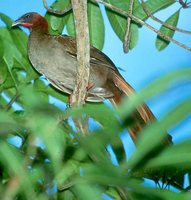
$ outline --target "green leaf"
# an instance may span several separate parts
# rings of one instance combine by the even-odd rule
[[[191,163],[191,159],[190,155],[191,149],[191,141],[189,140],[178,144],[174,145],[166,149],[158,156],[147,162],[145,166],[147,168],[157,168],[169,166],[178,168],[185,169],[189,168],[190,170]],[[187,107],[184,108],[188,108],[188,105]]]
[[[102,49],[104,44],[105,30],[103,18],[101,11],[98,5],[93,3],[88,3],[88,19],[90,35],[90,44],[95,47],[101,50]]]
[[[121,41],[123,42],[126,29],[126,17],[123,16],[107,8],[106,7],[107,14],[111,25],[113,29]],[[174,3],[174,0],[158,0],[152,1],[154,0],[149,0],[145,2],[145,4],[148,9],[149,13],[153,14],[154,13],[171,5]],[[140,19],[142,20],[146,20],[148,17],[144,11],[141,4],[140,5],[139,1],[135,1],[135,2],[133,10],[133,15],[134,15]],[[132,24],[131,30],[130,49],[131,49],[135,47],[138,41],[138,25],[134,23],[135,24]],[[120,1],[116,0],[107,0],[105,1],[127,12],[128,10],[129,5],[129,1],[123,0]]]
[[[11,77],[14,82],[15,87],[17,87],[18,83],[18,82],[12,70],[12,69],[14,65],[14,59],[18,60],[18,61],[22,60],[22,56],[21,54],[13,44],[13,42],[9,32],[7,28],[2,28],[1,26],[0,31],[0,43],[2,40],[3,44],[1,44],[1,46],[3,45],[4,52],[3,55],[3,59],[7,67],[9,73]]]
[[[59,192],[57,196],[58,196],[58,200],[77,200],[77,198],[75,198],[74,194],[69,190],[64,191],[66,192]]]
[[[50,34],[54,35],[58,35],[62,34],[62,32],[65,26],[67,21],[68,21],[69,15],[67,12],[66,14],[59,16],[61,15],[56,15],[50,14],[48,11],[45,16],[45,17],[47,20],[50,28],[49,30]],[[69,6],[70,2],[69,0],[59,0],[55,1],[52,5],[51,8],[58,10],[62,10]]]
[[[174,27],[176,27],[178,22],[180,11],[179,9],[177,12],[176,12],[165,21],[165,23],[170,25]],[[156,43],[156,48],[160,51],[164,49],[168,46],[170,42],[168,41],[167,41],[159,36],[158,35],[156,41],[155,45]],[[163,33],[165,35],[171,38],[174,36],[175,31],[166,27],[164,25],[162,26],[161,27],[159,31]]]
[[[77,197],[78,195],[79,200],[98,200],[102,199],[102,195],[101,191],[99,187],[95,185],[87,184],[83,183],[85,184],[79,184],[75,185],[74,189],[74,193],[75,193]]]
[[[73,13],[70,13],[69,16],[66,26],[66,29],[69,35],[73,37],[77,36],[76,35],[75,31],[74,18]]]
[[[11,28],[13,21],[13,20],[3,13],[0,13],[0,19],[6,24],[8,28]]]
[[[133,49],[135,46],[136,48],[136,46],[138,42],[139,36],[139,32],[138,27],[135,23],[131,23],[130,30],[131,37],[130,38],[130,42],[129,49]]]
[[[11,74],[7,75],[5,82],[1,85],[0,86],[0,91],[4,90],[2,89],[6,89],[10,88],[15,87],[15,84],[11,76],[9,75]]]
[[[7,40],[11,43],[12,47],[12,56],[10,56],[10,60],[14,61],[12,62],[14,63],[9,63],[11,67],[11,65],[16,68],[23,69],[27,72],[27,77],[26,82],[30,81],[34,78],[37,77],[37,73],[36,72],[32,67],[29,61],[28,56],[27,49],[27,45],[28,37],[26,33],[19,28],[18,27],[14,28],[11,27],[13,22],[13,20],[9,18],[9,17],[2,13],[0,13],[0,16],[2,20],[7,26],[7,32],[8,30],[7,36]],[[9,46],[10,45],[5,42],[7,41],[4,41],[5,50],[3,51],[6,53],[7,46]],[[4,31],[4,30],[2,30],[2,34],[4,35],[7,33],[3,33]]]
[[[111,25],[113,29],[121,41],[123,42],[125,34],[126,28],[127,19],[125,17],[115,13],[115,12],[106,8],[107,14]],[[134,48],[136,46],[138,39],[138,26],[133,23],[132,23],[130,27],[130,32],[131,36],[130,43],[130,49]],[[129,1],[121,0],[123,1],[111,0],[110,0],[105,1],[123,10],[128,11],[129,5]],[[140,5],[139,1],[136,0],[134,3],[133,11],[134,10]]]
[[[49,96],[47,95],[51,95],[53,97],[57,98],[57,99],[62,101],[63,102],[68,102],[68,96],[64,93],[54,88],[49,84],[48,87],[42,80],[36,79],[38,80],[35,80],[33,85],[35,90],[36,91],[42,94],[45,98],[44,100],[47,100],[45,99]]]
[[[15,45],[19,51],[22,55],[22,59],[18,61],[25,67],[29,65],[30,65],[28,58],[27,51],[27,44],[28,38],[25,32],[24,32],[19,28],[13,28],[11,27],[13,22],[13,20],[9,18],[9,17],[2,13],[0,13],[1,20],[6,24],[9,31],[9,33],[12,39],[12,41]]]
[[[138,142],[137,146],[137,150],[128,162],[130,166],[138,165],[136,164],[141,161],[150,152],[160,144],[161,144],[166,135],[166,131],[177,124],[188,116],[191,111],[191,106],[190,108],[191,100],[188,100],[183,103],[171,111],[163,118],[159,121],[157,121],[152,124],[143,131]],[[186,153],[182,158],[183,160],[186,159],[188,163],[188,158],[186,157]],[[181,161],[181,157],[177,157],[177,164]],[[170,157],[168,162],[175,162],[175,160],[170,161]],[[154,167],[154,162],[153,165]],[[168,164],[167,162],[166,165]]]
[[[8,71],[7,73],[7,67],[4,61],[4,59],[3,61],[0,57],[0,85],[2,85],[5,81],[7,77],[7,76]]]
[[[120,196],[116,190],[114,188],[110,187],[106,192],[109,196],[113,198],[113,199],[122,200]]]
[[[22,31],[18,28],[12,29],[10,27],[12,23],[11,19],[5,15],[1,13],[0,15],[2,20],[6,23],[7,27],[0,27],[0,45],[1,49],[0,53],[1,57],[0,62],[2,68],[1,73],[1,77],[3,72],[4,76],[5,74],[3,71],[3,66],[8,69],[7,70],[7,75],[3,77],[7,79],[4,79],[4,84],[0,86],[0,91],[4,88],[15,87],[17,87],[19,82],[18,78],[21,77],[20,74],[19,70],[23,70],[27,72],[26,79],[24,76],[22,82],[27,82],[37,76],[37,74],[34,70],[29,62],[27,52],[27,35]]]
[[[159,11],[175,3],[175,1],[173,0],[147,0],[149,1],[145,1],[145,5],[147,9],[150,14],[154,14],[154,13]],[[137,7],[136,8],[133,13],[134,15],[142,20],[146,20],[148,17],[144,10],[143,9],[142,4],[141,4]]]
[[[88,19],[90,35],[90,44],[95,47],[99,49],[102,49],[104,44],[105,31],[104,27],[104,23],[102,14],[100,9],[98,5],[94,3],[88,2]],[[75,30],[73,13],[70,13],[69,20],[68,18],[67,25],[67,31],[69,35],[75,37]]]
[[[3,50],[2,58],[6,66],[9,73],[8,74],[7,78],[10,76],[14,83],[15,88],[16,87],[18,86],[18,82],[16,73],[13,69],[15,68],[27,70],[26,65],[30,65],[26,54],[26,46],[24,51],[24,45],[22,45],[24,41],[25,46],[26,45],[25,42],[26,36],[20,38],[20,32],[22,36],[22,34],[20,30],[19,31],[17,36],[15,32],[14,34],[14,29],[13,31],[8,28],[2,27],[0,27],[0,46],[3,46]],[[29,67],[27,71],[31,71]],[[24,53],[25,55],[21,54]]]
[[[160,189],[152,188],[144,186],[141,186],[137,184],[133,184],[132,187],[132,189],[130,193],[130,197],[133,199],[144,200],[168,200],[172,199],[177,200],[185,200],[190,198],[190,194],[185,192],[170,191],[170,190],[164,188]]]
[[[10,199],[14,199],[15,196],[18,191],[23,191],[27,198],[27,199],[32,198],[36,199],[36,194],[34,193],[33,186],[33,182],[26,169],[24,168],[23,157],[22,153],[17,150],[17,149],[12,147],[5,142],[3,141],[1,141],[0,148],[0,161],[6,166],[8,166],[7,170],[9,171],[12,180],[13,177],[17,179],[19,176],[19,181],[17,181],[17,183],[14,188],[10,189],[9,194],[6,193],[6,190],[5,192],[5,196],[9,197]]]
[[[28,37],[21,29],[17,28],[15,29],[10,31],[10,34],[15,45],[22,55],[22,59],[19,62],[26,71],[28,71],[28,66],[32,66],[31,65],[28,58],[27,49],[27,45]]]
[[[21,128],[21,127],[11,116],[6,113],[1,111],[0,118],[0,127],[1,127],[0,131],[0,135],[5,134],[10,134],[20,130]],[[5,105],[5,102],[1,101],[5,106],[7,103],[7,101]],[[1,99],[3,99],[2,97]]]
[[[0,99],[0,110],[4,109],[4,108],[7,104],[7,102],[2,96]],[[0,130],[1,133],[4,133],[4,131]],[[0,91],[1,93],[1,89]],[[2,126],[1,125],[1,127],[2,127]]]

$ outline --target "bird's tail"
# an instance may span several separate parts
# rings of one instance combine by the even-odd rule
[[[143,104],[140,106],[133,112],[131,117],[129,118],[132,122],[132,126],[129,127],[128,130],[129,133],[135,144],[136,144],[139,135],[138,135],[145,126],[156,120],[155,116],[153,114],[146,104]],[[129,96],[135,93],[134,89],[119,75],[118,74],[114,74],[114,78],[113,80],[115,84],[121,91],[120,95],[111,99],[112,104],[116,106],[119,104],[124,96]],[[168,134],[167,137],[164,142],[166,144],[170,144],[172,143],[171,138]]]

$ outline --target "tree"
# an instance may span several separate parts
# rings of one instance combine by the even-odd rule
[[[166,130],[182,120],[190,113],[190,99],[186,100],[171,111],[159,121],[154,122],[145,128],[138,141],[137,148],[132,157],[127,160],[123,144],[119,137],[121,132],[125,127],[130,126],[132,122],[127,119],[134,109],[144,101],[164,91],[169,87],[174,87],[182,81],[191,79],[191,69],[179,70],[160,78],[136,95],[129,98],[117,109],[112,109],[103,104],[87,104],[83,107],[70,109],[63,111],[49,101],[50,96],[57,98],[63,102],[67,102],[67,97],[47,84],[33,69],[27,58],[27,36],[21,29],[11,30],[12,19],[1,13],[1,18],[7,26],[0,28],[0,43],[1,47],[0,68],[0,88],[1,96],[6,97],[0,99],[1,110],[0,114],[1,134],[0,155],[1,199],[102,199],[102,194],[107,194],[115,199],[189,199],[190,193],[179,193],[184,190],[184,175],[188,174],[190,178],[190,140],[162,148],[161,143],[164,139]],[[130,39],[128,33],[125,41],[130,44],[129,49],[135,48],[138,38],[138,32],[142,25],[148,26],[145,22],[148,16],[153,17],[154,13],[173,4],[176,1],[152,0],[145,2],[134,1],[134,7],[127,12],[131,1],[122,0],[118,1],[105,1],[115,6],[110,9],[106,7],[108,17],[112,26],[119,38],[123,41],[127,28],[127,16],[130,16]],[[88,14],[91,44],[100,49],[103,47],[104,35],[104,28],[103,19],[97,3],[88,2]],[[61,16],[46,13],[46,17],[50,25],[52,34],[61,34],[65,26],[70,35],[75,36],[75,32],[72,12],[70,11]],[[184,9],[180,9],[166,20],[167,28],[163,22],[155,44],[159,50],[164,49],[172,38],[175,30],[179,31],[176,27],[179,15]],[[81,117],[85,115],[98,127],[85,136],[73,129],[70,118]],[[69,6],[69,1],[60,0],[51,5],[55,9],[61,10]],[[112,148],[118,161],[118,166],[113,165],[106,148],[109,144]],[[160,190],[144,186],[144,177],[155,181],[157,186],[164,189]],[[184,8],[189,6],[189,2],[179,1],[180,5]],[[167,185],[175,186],[178,191],[166,190]],[[18,137],[19,145],[11,142],[12,137]],[[173,30],[169,30],[169,25],[173,26]],[[190,48],[179,44],[189,50]],[[115,11],[116,7],[120,9]],[[99,31],[97,28],[99,23]]]

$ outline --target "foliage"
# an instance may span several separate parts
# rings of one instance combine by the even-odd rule
[[[118,109],[113,109],[103,104],[86,104],[83,108],[63,110],[55,104],[50,102],[50,96],[58,99],[62,102],[67,102],[67,97],[47,84],[33,69],[27,58],[27,36],[20,28],[11,29],[12,20],[8,17],[1,13],[1,18],[5,23],[6,27],[0,27],[0,128],[0,199],[75,199],[92,200],[103,199],[103,193],[115,199],[190,199],[190,193],[178,193],[183,190],[184,175],[188,174],[190,179],[190,165],[191,161],[190,154],[191,140],[170,146],[160,145],[166,136],[166,131],[184,119],[190,112],[190,98],[169,112],[161,120],[148,125],[140,135],[136,151],[128,160],[120,137],[122,130],[132,124],[127,122],[128,117],[138,105],[154,96],[156,96],[180,83],[191,79],[191,72],[189,68],[180,70],[159,79],[136,95],[126,99]],[[96,4],[89,4],[91,19],[91,30],[95,30],[98,24],[102,23],[99,31],[92,33],[92,44],[102,49],[104,38],[104,31],[103,18]],[[45,14],[51,26],[53,34],[60,34],[66,24],[68,31],[72,34],[71,13],[61,17]],[[88,116],[95,127],[88,136],[83,136],[75,131],[71,123],[71,117],[84,116]],[[149,10],[153,13],[172,4],[175,1],[154,1],[147,1]],[[124,18],[107,10],[108,16],[116,33],[124,33],[119,28]],[[154,180],[160,186],[172,185],[177,188],[178,192],[171,190],[158,190],[152,187],[145,186],[143,177]],[[108,145],[110,145],[118,161],[118,166],[114,165],[107,150]],[[134,13],[145,20],[146,18],[137,1]],[[59,7],[65,2],[64,7],[68,1],[59,0],[54,5]],[[121,9],[126,1],[121,0]],[[173,21],[171,16],[169,23]],[[171,34],[167,30],[166,34]]]
[[[92,0],[88,0],[88,13],[90,36],[91,44],[97,48],[102,50],[104,43],[104,22],[101,10],[99,6]],[[46,16],[51,26],[51,30],[50,30],[52,34],[58,34],[62,33],[62,30],[66,27],[68,34],[75,37],[75,32],[74,21],[72,11],[71,11],[62,16],[46,14]],[[122,42],[123,42],[126,29],[126,23],[127,19],[123,16],[115,12],[108,8],[106,8],[106,13],[113,30]],[[148,0],[144,2],[149,14],[153,14],[157,12],[167,8],[178,3],[174,0]],[[139,35],[139,29],[143,27],[132,21],[130,31],[131,35],[130,40],[130,50],[137,46]],[[142,5],[138,0],[134,0],[133,15],[144,21],[146,21],[149,17],[145,12]],[[129,0],[105,0],[105,2],[109,3],[125,11],[128,11],[129,4]],[[180,12],[184,11],[183,9],[179,9],[176,13],[168,13],[170,14],[169,18],[165,22],[165,23],[172,26],[176,28],[178,21]],[[69,5],[70,0],[57,0],[52,5],[53,8],[61,10]],[[169,42],[160,37],[157,37],[156,42],[156,48],[160,51],[167,47],[169,44]],[[175,31],[165,27],[164,25],[161,25],[160,31],[170,38],[174,36]],[[188,3],[189,6],[189,2],[185,3],[185,7]],[[181,4],[179,8],[182,8]]]

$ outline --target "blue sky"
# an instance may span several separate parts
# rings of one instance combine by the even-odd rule
[[[125,69],[121,73],[130,84],[138,91],[140,90],[148,84],[154,79],[166,73],[177,69],[191,66],[191,53],[171,43],[168,48],[161,52],[158,52],[155,47],[155,42],[156,34],[144,26],[140,31],[138,46],[128,54],[124,54],[122,48],[122,44],[117,37],[111,28],[104,11],[103,14],[105,20],[106,34],[105,44],[103,51],[112,59],[116,66]],[[186,98],[191,98],[191,84],[188,83],[183,86],[177,88],[149,101],[148,104],[155,115],[159,118],[168,112],[168,110],[176,104]],[[38,12],[44,15],[45,11],[41,0],[25,1],[27,0],[0,0],[0,11],[15,19],[27,12],[32,11]],[[186,137],[190,137],[190,130],[191,118],[187,118],[184,122],[168,131],[173,135],[174,141],[178,141],[182,140]],[[181,11],[178,27],[191,30],[191,14],[190,9]],[[160,19],[165,20],[179,8],[179,4],[177,3],[170,8],[169,8],[156,14]],[[175,38],[180,41],[190,46],[191,46],[191,36],[185,35],[180,33],[176,33]],[[158,28],[161,26],[151,20],[146,21]],[[54,1],[48,1],[49,4]],[[0,25],[2,25],[1,21]]]

